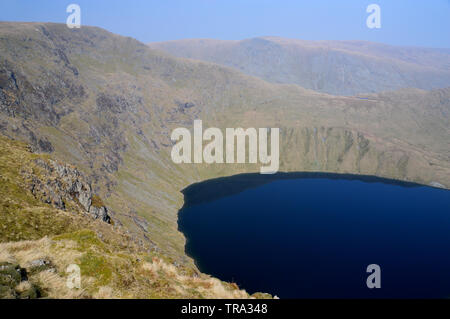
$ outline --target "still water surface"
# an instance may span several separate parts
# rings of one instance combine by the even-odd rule
[[[251,293],[258,291],[268,292],[281,298],[442,298],[450,297],[450,191],[412,184],[401,183],[373,177],[358,177],[350,175],[318,174],[294,173],[267,177],[257,174],[242,175],[199,183],[184,190],[186,205],[179,213],[179,227],[187,239],[186,252],[194,258],[200,270],[226,281],[236,282],[240,287]],[[381,289],[371,289],[366,286],[368,264],[378,264],[381,268]]]

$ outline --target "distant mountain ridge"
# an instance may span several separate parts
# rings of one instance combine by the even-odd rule
[[[305,88],[336,95],[353,95],[363,93],[373,93],[407,88],[432,89],[450,87],[450,49],[438,49],[414,47],[403,47],[363,41],[311,41],[270,37],[258,37],[239,41],[229,41],[206,39],[192,39],[150,43],[149,47],[161,50],[176,56],[206,61],[238,69],[247,74],[259,77],[269,82],[297,84]]]

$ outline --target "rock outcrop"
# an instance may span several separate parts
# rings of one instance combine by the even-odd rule
[[[91,185],[77,168],[71,165],[58,163],[52,160],[46,161],[38,158],[34,163],[42,170],[38,173],[28,172],[24,172],[26,178],[29,180],[30,190],[36,198],[59,209],[66,210],[70,210],[70,208],[78,207],[89,214],[95,219],[99,219],[110,224],[111,220],[107,209],[100,200],[93,201],[94,195]]]

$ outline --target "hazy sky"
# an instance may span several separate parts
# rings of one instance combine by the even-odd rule
[[[270,35],[311,40],[367,40],[392,44],[450,48],[450,0],[311,0],[307,1],[299,0],[111,0],[0,0],[0,21],[26,21],[65,22],[67,18],[66,7],[73,2],[81,6],[81,24],[103,27],[112,32],[136,38],[144,42],[160,41],[187,38],[241,39],[258,36]],[[369,29],[366,25],[367,16],[366,7],[373,2],[381,7],[381,29]]]

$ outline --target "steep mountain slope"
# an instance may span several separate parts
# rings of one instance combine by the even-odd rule
[[[42,297],[61,298],[197,298],[249,298],[249,295],[234,284],[229,284],[199,273],[192,265],[174,265],[172,260],[138,241],[119,225],[112,226],[110,218],[96,214],[106,210],[100,198],[92,193],[89,183],[75,167],[55,162],[47,155],[32,154],[26,144],[0,137],[0,298],[38,298]],[[74,264],[79,265],[82,278],[80,289],[70,289],[66,284],[68,277],[67,267]],[[269,297],[263,294],[257,294],[252,297]]]
[[[215,64],[178,58],[149,48],[134,39],[118,36],[98,28],[68,29],[65,25],[37,23],[0,23],[0,132],[10,138],[28,142],[35,153],[49,153],[55,159],[76,165],[92,182],[93,191],[99,195],[108,208],[116,227],[120,226],[139,248],[166,260],[176,267],[195,269],[194,262],[184,254],[185,239],[177,228],[177,213],[183,204],[182,189],[195,182],[211,178],[245,172],[259,172],[259,165],[227,164],[216,165],[196,164],[175,165],[171,160],[171,131],[177,127],[192,128],[193,119],[202,119],[205,127],[279,127],[281,131],[280,142],[280,171],[318,171],[365,174],[450,187],[450,152],[449,137],[450,89],[442,89],[429,92],[413,89],[354,97],[333,96],[308,90],[295,85],[276,85]]]
[[[204,39],[180,40],[148,44],[151,48],[159,49],[179,57],[189,58],[212,62],[235,68],[247,74],[260,77],[265,80],[276,83],[290,83],[297,84],[303,87],[326,93],[342,95],[353,95],[361,93],[372,93],[403,88],[411,88],[430,89],[450,87],[450,49],[435,49],[408,47],[398,47],[375,43],[360,41],[308,41],[270,37],[263,37],[238,41],[224,41]]]

